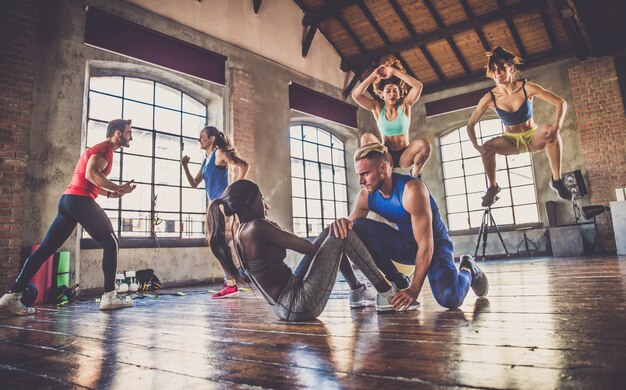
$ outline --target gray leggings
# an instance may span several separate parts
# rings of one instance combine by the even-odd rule
[[[324,309],[331,294],[344,252],[348,257],[363,273],[371,283],[375,285],[385,280],[375,264],[370,254],[354,232],[350,230],[344,240],[328,235],[328,228],[318,236],[314,242],[316,246],[323,242],[314,256],[307,255],[302,258],[284,289],[273,307],[273,311],[280,319],[288,321],[307,321],[317,318]]]

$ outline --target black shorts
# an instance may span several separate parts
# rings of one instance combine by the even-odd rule
[[[408,146],[398,150],[389,150],[390,156],[391,154],[393,164],[393,168],[397,168],[400,167],[400,158],[403,153],[407,148]]]

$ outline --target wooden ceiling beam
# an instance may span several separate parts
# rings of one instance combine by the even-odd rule
[[[457,59],[463,68],[466,74],[470,74],[471,70],[457,46],[452,37],[447,37],[446,40],[451,48]],[[437,10],[433,4],[430,0],[423,0],[431,15],[435,21],[438,27],[441,29],[446,27],[444,22],[440,16]]]
[[[576,52],[578,58],[586,58],[589,54],[587,47],[583,40],[581,36],[577,35],[575,31],[565,18],[562,13],[560,8],[556,4],[555,0],[547,0],[548,6],[555,15],[559,21],[565,32],[568,39],[574,48]]]
[[[478,27],[474,29],[486,52],[491,51],[491,47],[487,39],[482,30],[483,29]],[[466,0],[460,0],[460,2],[465,12],[467,17],[471,20],[472,19],[474,19],[474,15],[473,11]]]
[[[431,42],[453,36],[456,34],[481,26],[484,24],[496,21],[508,16],[512,16],[533,9],[537,9],[539,0],[528,0],[487,13],[477,16],[472,20],[468,20],[452,24],[442,29],[438,29],[394,44],[390,46],[372,50],[368,53],[343,60],[341,66],[341,70],[353,69],[356,65],[371,61],[375,57],[383,57],[395,52],[400,52],[424,45]]]
[[[362,68],[354,71],[354,75],[349,83],[343,91],[342,96],[344,100],[349,96],[356,85],[362,77],[362,76],[364,69]]]
[[[432,85],[428,85],[424,87],[424,94],[432,93],[448,89],[466,85],[481,81],[486,81],[487,79],[484,72],[480,71],[471,74]],[[571,48],[563,48],[527,58],[524,62],[524,70],[530,69],[550,63],[559,60],[572,57],[574,54]]]
[[[547,12],[547,8],[544,3],[539,9],[542,21],[547,34],[550,41],[551,47],[553,50],[557,48],[558,42],[550,19]]]
[[[524,46],[523,42],[512,20],[509,16],[505,16],[505,20],[514,40],[515,43],[519,51],[521,58],[527,58],[527,53]],[[498,0],[498,5],[502,10],[506,5],[505,0]]]
[[[347,7],[357,4],[361,0],[341,0],[332,4],[326,3],[325,7],[317,11],[311,11],[305,12],[302,22],[305,26],[313,25],[317,25],[325,20],[335,17],[339,15],[339,11]]]
[[[318,29],[316,25],[312,25],[308,27],[306,32],[303,37],[302,44],[302,58],[306,58],[310,49],[313,39]]]
[[[418,35],[412,26],[410,22],[404,13],[401,8],[397,3],[397,0],[390,0],[390,3],[394,9],[396,13],[403,23],[405,27],[412,37],[416,38]],[[434,60],[432,56],[428,50],[425,45],[420,45],[419,48],[431,67],[437,75],[440,81],[445,80],[445,76],[438,65]]]

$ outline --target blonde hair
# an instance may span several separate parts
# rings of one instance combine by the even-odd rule
[[[358,161],[364,159],[370,159],[381,158],[387,161],[388,159],[388,151],[387,147],[380,143],[376,142],[372,142],[364,145],[357,149],[354,155],[354,161]]]
[[[385,86],[389,84],[393,84],[398,86],[400,91],[399,96],[400,99],[404,97],[408,92],[406,83],[402,80],[395,76],[388,79],[376,79],[373,84],[373,89],[375,93],[379,98],[383,99],[383,91]],[[388,58],[383,65],[387,67],[391,67],[395,68],[401,72],[406,74],[406,71],[401,63],[398,59],[394,58]]]

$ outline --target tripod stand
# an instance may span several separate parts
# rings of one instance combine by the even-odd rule
[[[578,205],[576,197],[572,197],[572,205],[575,218],[575,224],[579,226],[580,232],[582,239],[585,253],[591,252],[597,254],[605,254],[609,252],[607,250],[597,238],[597,225],[596,216],[609,209],[602,206],[583,206],[581,212],[581,208]],[[579,222],[582,217],[587,220],[593,218],[594,232],[593,243],[587,238],[581,225]],[[589,216],[586,211],[585,210],[591,209]]]
[[[491,210],[491,206],[485,208],[482,218],[481,226],[480,226],[478,239],[476,245],[474,257],[477,259],[477,255],[480,244],[482,237],[482,259],[485,260],[485,253],[487,245],[489,226],[494,227],[497,233],[501,243],[506,253],[507,257],[510,256],[502,237],[498,226],[493,217]]]

